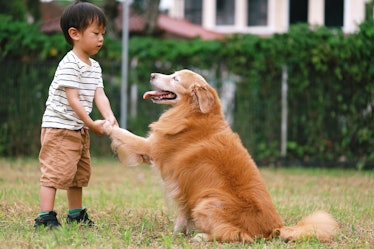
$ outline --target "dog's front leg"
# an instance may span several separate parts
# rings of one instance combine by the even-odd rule
[[[178,233],[188,234],[193,231],[194,227],[193,222],[191,217],[187,211],[181,208],[178,208],[177,214],[174,225],[174,234],[180,234]]]
[[[115,144],[127,146],[125,147],[132,152],[142,155],[146,155],[149,156],[150,152],[150,147],[147,142],[147,138],[144,138],[136,135],[125,129],[120,128],[115,126],[107,127],[109,126],[104,126],[105,131],[111,138],[115,143]]]
[[[104,130],[110,137],[112,141],[112,149],[118,156],[120,160],[124,165],[131,166],[136,166],[144,163],[149,164],[151,159],[150,151],[150,147],[147,139],[136,135],[132,133],[125,129],[120,128],[115,126],[110,126],[107,122],[104,126]]]

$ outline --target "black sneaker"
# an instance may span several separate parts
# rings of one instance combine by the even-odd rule
[[[95,225],[93,221],[89,219],[86,209],[83,209],[79,212],[81,213],[71,215],[69,214],[68,213],[66,222],[68,223],[72,223],[74,222],[78,223],[82,223],[86,225],[91,227]]]
[[[57,213],[53,211],[51,211],[47,214],[39,215],[35,220],[34,228],[41,227],[47,227],[51,229],[58,228],[62,225],[58,222],[56,215],[57,217]]]

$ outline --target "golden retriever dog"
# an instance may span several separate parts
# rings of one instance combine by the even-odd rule
[[[150,81],[153,91],[146,92],[142,98],[146,99],[151,98],[155,104],[167,104],[172,106],[160,116],[159,120],[149,125],[151,131],[147,137],[140,137],[124,129],[104,124],[104,130],[112,140],[112,148],[118,155],[121,162],[126,165],[152,164],[160,170],[161,176],[165,184],[166,192],[177,204],[177,212],[174,228],[175,233],[188,233],[198,231],[192,241],[240,241],[251,242],[257,238],[269,239],[276,236],[288,241],[302,239],[315,238],[324,242],[332,240],[338,234],[338,224],[327,212],[317,212],[301,220],[297,225],[287,227],[283,225],[282,219],[275,208],[264,181],[254,161],[243,145],[238,135],[234,133],[226,121],[221,109],[220,100],[216,91],[198,74],[188,70],[182,70],[169,75],[152,73]]]

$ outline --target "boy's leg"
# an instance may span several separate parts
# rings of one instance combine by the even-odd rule
[[[89,226],[94,226],[94,222],[93,221],[89,219],[86,209],[82,209],[82,187],[70,187],[67,192],[69,210],[67,218],[67,222],[70,223],[75,222],[79,223],[83,223]]]
[[[39,216],[35,219],[35,223],[34,227],[48,227],[52,229],[53,228],[59,227],[61,225],[58,221],[56,212],[53,211],[56,192],[56,188],[41,186],[40,191],[40,212]]]
[[[89,148],[90,142],[90,138],[89,133],[87,129],[81,129],[80,132],[82,145],[82,149],[79,160],[77,164],[77,170],[73,181],[67,192],[68,204],[69,210],[67,218],[67,222],[74,222],[83,223],[89,226],[93,226],[94,222],[89,219],[86,209],[82,209],[82,202],[83,192],[82,187],[87,186],[90,178],[91,172],[91,165]]]
[[[35,220],[34,227],[46,227],[53,228],[61,226],[57,219],[57,214],[53,211],[56,193],[56,189],[49,179],[51,175],[53,178],[53,172],[54,172],[52,165],[54,165],[55,150],[54,150],[56,142],[58,143],[56,134],[62,130],[58,129],[51,129],[43,128],[41,132],[41,142],[42,146],[40,152],[39,157],[42,175],[40,180],[41,182],[41,186],[39,191],[40,203],[40,212],[38,216]]]
[[[51,187],[49,187],[41,186],[40,191],[40,211],[42,212],[46,212],[53,211],[54,207],[55,196],[56,194],[56,189]]]
[[[82,209],[82,187],[71,187],[67,190],[68,206],[69,210],[78,209]]]

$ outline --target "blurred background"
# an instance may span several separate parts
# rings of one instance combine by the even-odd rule
[[[203,75],[217,90],[221,98],[226,117],[234,131],[239,133],[244,144],[259,165],[285,166],[289,165],[354,167],[360,169],[374,168],[374,42],[373,0],[143,0],[125,1],[107,0],[90,0],[105,11],[108,21],[104,47],[94,58],[102,65],[105,89],[117,119],[121,120],[121,98],[126,100],[126,128],[139,135],[146,135],[149,123],[156,120],[167,107],[157,105],[142,99],[143,93],[150,89],[149,78],[151,72],[171,73],[182,68],[191,69]],[[40,127],[50,84],[59,61],[71,48],[65,41],[59,26],[59,20],[64,8],[73,1],[1,0],[0,8],[0,157],[37,156],[40,148]],[[110,141],[106,136],[92,135],[91,150],[92,156],[111,156]],[[125,45],[121,37],[125,34],[129,34],[126,88],[123,92],[122,63],[122,49]],[[91,118],[102,118],[95,109]],[[123,6],[128,9],[129,16],[124,16]]]

